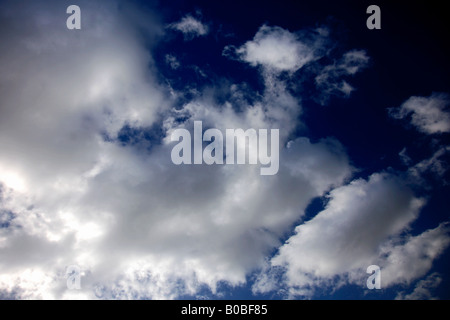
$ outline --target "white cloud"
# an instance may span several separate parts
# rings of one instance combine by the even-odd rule
[[[448,154],[450,150],[450,146],[446,146],[439,149],[429,158],[423,160],[410,167],[408,170],[409,175],[416,181],[421,182],[419,183],[425,185],[423,177],[428,173],[432,173],[440,182],[445,183],[444,176],[448,169],[448,162],[444,160],[444,156]]]
[[[298,35],[282,28],[276,26],[272,27],[263,24],[260,28],[252,40],[247,42],[239,48],[235,48],[230,46],[225,48],[224,55],[231,56],[235,55],[240,59],[254,66],[262,66],[276,72],[287,71],[294,72],[313,60],[317,58],[316,53],[317,46],[320,46],[321,33],[317,32],[317,37],[316,42],[311,44],[303,42]]]
[[[450,115],[448,108],[450,100],[448,95],[441,93],[433,93],[431,96],[427,97],[412,96],[407,100],[398,108],[393,108],[389,109],[389,114],[396,119],[410,118],[411,123],[420,131],[429,134],[434,134],[450,132]]]
[[[382,280],[384,286],[389,286],[395,284],[409,284],[413,281],[425,275],[430,269],[434,260],[447,248],[450,243],[450,239],[449,235],[450,231],[448,224],[442,223],[436,228],[428,230],[417,236],[411,236],[406,239],[405,243],[401,244],[396,244],[393,242],[389,242],[382,248],[381,252],[388,257],[383,263],[384,265],[383,271]]]
[[[312,219],[296,227],[294,235],[290,237],[271,261],[272,267],[285,267],[284,284],[289,291],[288,296],[312,296],[318,287],[334,290],[342,284],[351,283],[360,284],[364,289],[366,276],[365,269],[372,264],[380,265],[382,272],[382,288],[386,288],[394,284],[409,282],[422,276],[430,269],[433,261],[450,243],[448,228],[441,225],[435,229],[429,230],[418,236],[410,236],[399,243],[399,235],[407,229],[411,222],[416,219],[424,201],[415,197],[399,178],[386,174],[374,174],[367,180],[355,180],[348,185],[337,188],[330,192],[330,200],[325,209]],[[264,292],[264,287],[273,289],[266,275],[260,279],[264,280],[262,285],[257,281],[253,289],[259,292]],[[280,288],[279,282],[276,286]]]
[[[437,299],[433,295],[431,291],[435,289],[439,286],[442,281],[441,275],[435,272],[431,274],[424,279],[419,281],[412,292],[408,294],[404,292],[397,293],[396,300],[432,300]]]
[[[289,286],[307,287],[317,281],[369,266],[381,242],[391,235],[398,233],[417,217],[418,211],[423,204],[422,200],[417,199],[393,177],[381,174],[374,174],[368,181],[362,180],[357,180],[347,185],[333,190],[330,194],[330,200],[325,209],[311,220],[297,227],[293,236],[281,247],[277,256],[272,259],[273,265],[285,265],[287,269],[286,275]]]
[[[260,65],[265,87],[252,104],[245,104],[242,99],[244,87],[234,86],[233,97],[243,101],[238,112],[229,101],[217,106],[210,92],[221,88],[209,88],[181,107],[174,108],[166,87],[157,83],[151,56],[135,29],[144,30],[154,42],[162,29],[131,7],[118,11],[117,6],[91,1],[81,3],[84,24],[79,32],[69,31],[55,19],[65,8],[59,1],[42,3],[10,1],[2,17],[0,52],[0,191],[0,295],[23,298],[176,298],[183,294],[196,294],[205,285],[215,292],[220,281],[233,285],[243,284],[250,273],[267,265],[267,256],[281,245],[280,240],[302,216],[311,199],[322,196],[333,188],[327,208],[310,221],[296,228],[298,233],[282,248],[264,277],[260,276],[258,290],[272,290],[279,271],[274,265],[288,265],[287,279],[302,292],[312,292],[304,283],[353,270],[372,262],[381,240],[403,230],[415,218],[422,203],[395,177],[381,174],[340,187],[353,172],[347,156],[339,141],[329,138],[314,142],[304,137],[289,140],[301,114],[301,105],[280,78],[280,71],[294,71],[315,58],[320,40],[305,44],[290,32],[276,27],[262,27],[254,39],[243,46],[242,57],[251,64]],[[280,128],[280,169],[276,176],[261,176],[256,166],[175,166],[170,159],[170,133],[179,126],[191,129],[194,119],[221,130],[228,128]],[[446,243],[445,227],[411,239],[401,245],[382,247],[394,258],[413,251],[420,260],[424,251],[431,262]],[[163,141],[148,140],[136,146],[120,144],[115,138],[124,126],[143,132],[153,125],[163,126]],[[78,265],[82,268],[81,291],[67,291],[65,272],[68,265]],[[296,53],[294,61],[278,50],[265,56],[260,51],[272,42]],[[350,55],[341,62],[347,73],[353,73],[355,57]],[[197,35],[203,31],[197,27],[186,33]],[[424,261],[419,271],[425,272],[429,264]],[[303,257],[298,259],[297,245]]]
[[[169,28],[177,30],[183,33],[185,40],[192,40],[193,38],[207,35],[209,31],[209,27],[205,24],[191,15],[184,16],[179,22],[173,23],[168,25]]]
[[[337,66],[336,64],[336,69],[345,71],[346,74],[353,75],[360,71],[360,69],[366,67],[369,61],[369,58],[364,50],[351,50],[343,55],[343,57],[339,60]]]
[[[29,298],[174,298],[186,293],[195,294],[203,284],[215,291],[218,282],[225,281],[232,285],[244,284],[248,274],[262,265],[270,252],[280,245],[279,240],[302,215],[311,199],[342,183],[352,172],[342,145],[330,138],[314,143],[303,137],[289,142],[289,148],[284,147],[301,111],[298,101],[287,92],[284,84],[275,78],[257,103],[237,112],[227,103],[218,107],[206,93],[177,111],[170,111],[170,93],[156,81],[151,69],[152,58],[134,29],[134,24],[142,22],[150,35],[159,33],[160,26],[148,26],[137,11],[116,11],[115,6],[100,6],[94,1],[81,3],[83,20],[91,22],[76,33],[58,25],[51,17],[56,17],[63,5],[56,2],[36,5],[32,1],[20,5],[10,2],[9,28],[2,28],[0,52],[1,75],[0,162],[2,191],[1,212],[11,212],[14,218],[6,217],[8,226],[0,228],[0,290],[1,294]],[[125,125],[137,130],[144,130],[158,122],[161,115],[167,139],[174,127],[191,125],[193,120],[203,120],[204,124],[220,128],[281,128],[282,161],[278,175],[271,177],[260,177],[259,168],[248,166],[175,166],[170,159],[171,144],[165,138],[161,145],[150,140],[151,150],[121,144],[114,140]],[[82,267],[81,291],[75,293],[66,289],[65,269],[69,264]],[[183,114],[187,120],[181,123],[175,120],[176,114]],[[41,24],[43,14],[47,22]]]

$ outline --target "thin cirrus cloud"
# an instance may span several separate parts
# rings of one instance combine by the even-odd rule
[[[220,283],[236,286],[244,285],[255,271],[260,275],[253,286],[254,293],[286,289],[290,296],[312,296],[314,287],[341,275],[342,284],[361,281],[361,269],[377,261],[384,269],[383,278],[387,286],[426,275],[433,261],[448,244],[448,226],[443,224],[418,235],[404,235],[426,202],[406,186],[399,174],[375,173],[367,179],[352,179],[354,169],[343,145],[332,136],[314,140],[294,136],[295,128],[306,125],[302,120],[303,102],[287,88],[297,72],[327,54],[328,35],[325,29],[291,32],[280,27],[261,26],[253,38],[236,47],[226,46],[222,55],[254,67],[263,81],[262,92],[252,92],[249,86],[224,81],[208,88],[194,88],[198,93],[180,106],[175,99],[193,88],[172,89],[169,78],[162,81],[150,49],[157,45],[168,26],[131,6],[107,6],[96,1],[81,1],[84,25],[79,34],[71,32],[56,18],[66,7],[58,1],[41,3],[5,1],[8,10],[1,11],[0,85],[0,297],[64,299],[81,298],[172,299],[187,295],[196,296],[207,287],[213,297],[223,294]],[[280,167],[277,175],[261,177],[257,166],[175,166],[170,159],[170,133],[179,127],[191,130],[195,120],[202,120],[205,128],[280,128]],[[319,68],[314,76],[322,79],[319,88],[329,95],[331,83],[342,83],[342,77],[354,75],[367,65],[368,55],[364,51],[350,50],[329,67]],[[186,40],[209,34],[208,26],[188,15],[169,27],[183,34]],[[125,127],[141,133],[154,126],[161,130],[160,136],[131,145],[119,140]],[[65,272],[68,265],[79,265],[82,271],[81,290],[67,291]],[[312,199],[327,196],[329,200],[325,208],[305,223],[305,211]],[[230,97],[219,103],[214,97],[224,83],[232,88]],[[165,63],[174,71],[181,69],[174,54],[165,54]],[[399,261],[416,262],[417,268],[408,271]],[[232,106],[236,101],[240,106],[238,111]],[[244,96],[255,97],[249,103]]]
[[[320,93],[319,101],[324,105],[332,95],[348,97],[356,89],[348,83],[345,79],[356,74],[367,66],[370,60],[367,54],[364,50],[352,50],[347,52],[339,59],[335,63],[325,66],[315,78],[315,84]]]

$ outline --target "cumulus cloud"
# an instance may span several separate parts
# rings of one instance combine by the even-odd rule
[[[333,190],[330,194],[330,200],[326,208],[311,220],[297,227],[293,236],[280,248],[279,253],[271,262],[275,265],[287,265],[286,275],[289,283],[294,286],[307,286],[316,279],[327,278],[369,265],[373,256],[377,251],[381,241],[391,235],[399,232],[416,217],[423,202],[417,199],[394,178],[390,176],[375,174],[367,181],[361,179],[354,181],[348,185]]]
[[[125,11],[93,1],[81,3],[84,24],[80,31],[68,31],[58,13],[66,11],[63,3],[36,4],[30,1],[22,7],[12,1],[7,4],[9,10],[2,12],[1,74],[0,163],[1,200],[0,257],[0,288],[2,296],[29,298],[174,298],[184,294],[194,294],[205,285],[215,292],[218,283],[224,281],[232,285],[244,284],[247,274],[263,265],[268,254],[280,245],[280,239],[302,215],[310,200],[341,184],[352,172],[343,147],[336,140],[328,139],[313,143],[306,138],[288,140],[301,109],[299,103],[276,78],[258,101],[237,113],[228,102],[219,106],[205,94],[179,108],[173,108],[169,92],[154,79],[151,54],[136,29],[145,30],[155,42],[161,28],[151,24],[130,6]],[[281,128],[280,155],[283,159],[277,176],[261,177],[256,166],[175,166],[170,159],[170,134],[176,128],[185,127],[192,131],[193,120],[203,120],[205,125],[219,128]],[[153,137],[144,144],[123,144],[119,138],[125,127],[142,133],[154,125],[162,127],[162,138]],[[81,290],[76,292],[67,289],[65,270],[69,265],[79,265],[82,271]]]
[[[382,262],[384,266],[383,273],[383,282],[386,287],[395,284],[409,284],[413,281],[427,274],[431,267],[434,260],[442,254],[443,250],[447,248],[450,243],[450,239],[449,235],[450,229],[448,223],[441,223],[438,227],[426,231],[419,235],[407,237],[404,243],[397,244],[393,241],[387,242],[380,252],[387,256],[386,260]]]
[[[450,239],[447,227],[442,225],[435,229],[429,230],[418,236],[405,238],[403,243],[392,241],[400,236],[417,217],[421,208],[424,204],[424,200],[414,196],[411,190],[397,177],[387,174],[373,174],[367,181],[362,179],[356,180],[347,185],[335,189],[330,192],[329,201],[325,208],[312,219],[296,227],[294,235],[288,239],[284,245],[280,247],[279,252],[271,261],[271,266],[284,269],[283,283],[288,289],[288,296],[312,296],[318,287],[335,288],[345,283],[355,283],[364,286],[365,267],[376,263],[382,267],[382,284],[383,288],[399,283],[406,283],[424,275],[431,267],[433,260],[448,246]],[[261,277],[255,284],[254,291],[264,292],[265,288],[271,288],[267,276]]]
[[[450,99],[447,94],[439,93],[433,93],[431,96],[427,97],[412,96],[407,100],[398,108],[393,108],[389,109],[389,113],[393,118],[400,119],[408,118],[415,127],[420,131],[427,134],[436,134],[450,132],[450,114],[448,108],[450,103]]]
[[[354,171],[343,146],[332,137],[313,141],[305,137],[293,137],[293,133],[300,124],[302,102],[289,91],[287,81],[281,78],[282,71],[294,72],[323,54],[324,30],[316,30],[313,37],[305,38],[278,27],[262,26],[254,38],[236,50],[240,60],[258,68],[264,80],[262,93],[246,92],[248,87],[233,84],[230,100],[218,103],[210,92],[221,88],[204,89],[184,104],[177,105],[174,97],[184,94],[161,84],[149,49],[156,45],[163,27],[130,5],[92,1],[81,2],[83,19],[81,31],[66,30],[64,12],[69,3],[58,1],[42,3],[8,1],[1,12],[0,45],[0,214],[0,297],[65,299],[80,298],[176,298],[186,294],[194,296],[206,286],[215,294],[220,281],[235,286],[245,283],[249,274],[262,268],[268,272],[258,278],[255,292],[277,289],[275,281],[281,277],[289,289],[310,293],[316,280],[349,273],[350,281],[356,281],[356,270],[374,262],[382,250],[388,258],[379,262],[385,269],[411,255],[420,261],[420,266],[399,279],[403,282],[413,281],[416,274],[425,274],[433,260],[447,244],[447,227],[443,225],[419,236],[403,238],[403,242],[382,242],[402,232],[416,217],[423,203],[395,175],[375,174],[368,180],[357,180],[343,186]],[[280,166],[277,176],[261,176],[257,165],[214,165],[176,166],[171,161],[171,133],[179,127],[192,131],[195,120],[202,120],[204,128],[280,129]],[[296,222],[301,221],[312,199],[324,196],[328,191],[330,200],[324,211],[296,228],[296,232],[284,246],[280,239],[287,236]],[[189,15],[171,27],[184,33],[187,38],[208,34],[207,27]],[[349,75],[354,74],[364,62],[364,53],[351,51],[335,64]],[[81,268],[81,291],[67,290],[65,269],[73,264]],[[175,70],[178,60],[168,53],[165,62]],[[279,248],[279,254],[268,262],[269,255]],[[254,96],[251,103],[244,99],[245,94]],[[238,112],[233,104],[236,100],[241,104]]]
[[[52,285],[62,282],[64,265],[82,263],[76,252],[79,243],[105,233],[100,216],[111,214],[81,207],[81,211],[89,212],[93,215],[85,220],[76,208],[77,198],[87,192],[89,179],[100,173],[108,161],[105,151],[108,147],[106,139],[115,139],[120,129],[126,124],[145,127],[153,124],[159,111],[165,108],[164,95],[150,74],[143,72],[151,62],[151,58],[134,29],[139,26],[152,40],[159,32],[158,26],[151,23],[130,6],[121,7],[127,14],[120,14],[112,2],[110,8],[98,2],[83,2],[83,23],[80,31],[69,31],[65,26],[67,2],[50,1],[45,3],[25,2],[20,4],[10,1],[3,4],[1,29],[0,64],[4,71],[0,77],[1,88],[0,147],[0,181],[3,186],[2,210],[10,212],[14,218],[8,222],[9,227],[1,229],[1,257],[0,270],[2,287],[9,291],[17,289],[25,297],[51,297],[54,293]]]
[[[275,26],[274,27],[263,25],[259,29],[252,40],[247,42],[238,48],[229,46],[224,49],[224,55],[236,58],[248,63],[253,66],[261,66],[276,72],[287,71],[294,72],[301,68],[306,64],[317,58],[317,50],[321,47],[323,38],[325,38],[326,31],[321,29],[315,31],[314,43],[308,43],[304,41],[308,38],[303,38],[296,34],[282,28]]]
[[[209,32],[209,27],[196,18],[191,15],[187,15],[177,22],[169,24],[168,27],[183,33],[185,40],[192,40],[193,38],[207,35]]]
[[[442,281],[440,274],[435,272],[426,277],[425,279],[418,281],[413,291],[408,294],[404,292],[400,292],[396,297],[397,300],[434,300],[437,298],[433,297],[432,291],[437,288]]]
[[[335,59],[332,53],[332,47],[328,29],[323,27],[312,30],[303,30],[294,32],[275,26],[262,25],[253,39],[238,47],[230,45],[224,48],[223,55],[229,58],[244,62],[256,67],[260,67],[267,86],[281,82],[273,80],[285,71],[292,76],[294,72],[307,66],[311,66],[303,76],[311,82],[310,75],[318,92],[314,99],[325,105],[332,95],[345,97],[349,97],[355,89],[345,78],[353,76],[368,66],[369,58],[365,50],[351,50],[347,52],[339,59]],[[324,57],[333,60],[333,64],[323,65],[319,60]]]

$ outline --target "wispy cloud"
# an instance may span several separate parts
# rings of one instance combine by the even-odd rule
[[[442,281],[442,278],[440,274],[435,272],[426,277],[425,279],[418,281],[413,291],[409,294],[403,291],[398,293],[396,297],[397,300],[427,300],[438,299],[433,296],[433,292],[439,285]]]
[[[168,25],[169,28],[176,30],[183,33],[185,40],[191,40],[196,37],[206,36],[209,32],[209,27],[198,19],[191,15],[187,15],[179,21]]]
[[[315,78],[315,83],[319,90],[320,94],[319,100],[323,105],[329,100],[330,96],[334,95],[348,97],[354,89],[345,79],[346,77],[354,75],[368,65],[369,59],[367,53],[363,50],[353,50],[346,53],[338,60],[333,64],[325,66]]]
[[[421,277],[425,276],[430,270],[434,262],[450,244],[450,227],[448,223],[442,223],[435,228],[427,230],[416,236],[408,236],[403,243],[397,244],[393,241],[386,244],[381,250],[387,257],[384,262],[383,277],[384,286],[389,286],[395,284],[409,284]]]
[[[178,69],[181,65],[177,58],[174,55],[168,54],[165,55],[165,60],[166,64],[170,66],[170,68],[174,70]]]
[[[450,132],[450,113],[449,108],[450,102],[450,98],[447,94],[439,93],[433,93],[430,97],[424,97],[414,96],[405,101],[399,108],[393,108],[389,109],[390,116],[397,119],[403,119],[408,118],[413,126],[414,126],[420,131],[427,134],[436,134]]]

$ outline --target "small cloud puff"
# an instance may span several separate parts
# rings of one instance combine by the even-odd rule
[[[450,132],[450,115],[449,111],[450,99],[449,95],[441,93],[433,93],[430,97],[424,97],[412,96],[407,100],[398,108],[390,108],[389,111],[390,116],[396,119],[403,119],[409,117],[412,125],[416,127],[417,130],[427,134],[437,134]]]
[[[190,15],[186,15],[188,16],[183,17],[180,21],[175,23],[169,24],[169,28],[182,32],[185,40],[192,40],[193,38],[207,35],[209,32],[209,27],[201,22],[201,21]]]
[[[273,27],[262,25],[252,40],[246,42],[245,44],[238,48],[231,46],[227,46],[222,53],[226,56],[233,57],[248,63],[253,66],[261,66],[278,72],[285,71],[295,72],[302,67],[316,58],[314,45],[313,47],[301,41],[297,34],[289,32],[289,31],[277,26]]]

